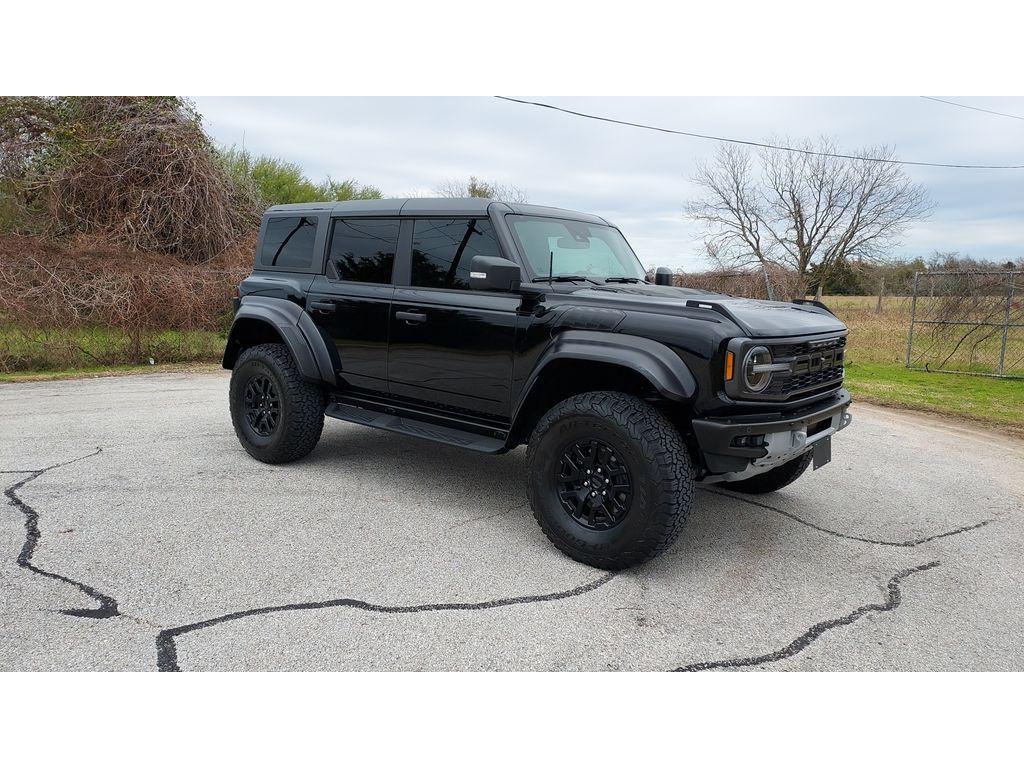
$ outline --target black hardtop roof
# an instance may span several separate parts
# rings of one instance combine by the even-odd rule
[[[331,201],[278,205],[269,208],[264,215],[311,212],[329,212],[333,215],[366,215],[375,216],[398,215],[435,215],[486,216],[494,205],[497,212],[536,216],[566,218],[600,224],[610,224],[607,220],[595,215],[553,207],[516,203],[507,203],[486,198],[394,198],[390,199],[356,200],[336,202]]]

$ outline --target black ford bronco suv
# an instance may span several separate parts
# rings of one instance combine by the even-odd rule
[[[775,491],[830,459],[830,437],[849,423],[850,396],[842,386],[847,328],[821,304],[755,301],[665,285],[666,269],[652,283],[619,229],[597,216],[553,208],[474,199],[402,199],[276,206],[263,216],[254,270],[242,283],[222,365],[231,370],[230,409],[235,430],[245,450],[261,462],[276,463],[299,460],[316,447],[326,416],[494,455],[527,444],[529,496],[536,519],[553,544],[574,559],[602,568],[617,569],[643,562],[670,547],[693,506],[695,482],[714,483],[745,494]]]

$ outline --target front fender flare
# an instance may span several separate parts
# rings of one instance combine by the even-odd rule
[[[299,305],[286,299],[258,296],[245,296],[242,300],[230,330],[223,363],[226,368],[233,368],[232,349],[237,343],[240,328],[252,321],[265,323],[274,329],[288,348],[302,376],[308,380],[333,384],[336,380],[333,363],[327,344],[313,320]]]
[[[697,381],[683,360],[664,344],[643,337],[609,332],[570,330],[559,334],[541,357],[523,388],[517,404],[514,420],[529,397],[538,377],[547,365],[557,359],[575,359],[606,363],[628,368],[642,374],[662,396],[670,400],[679,402],[691,400],[697,392]]]

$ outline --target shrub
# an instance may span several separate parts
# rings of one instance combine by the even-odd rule
[[[319,201],[365,199],[378,199],[382,197],[381,191],[375,187],[362,185],[353,179],[338,182],[328,177],[325,182],[318,184],[307,178],[299,165],[269,156],[254,156],[247,150],[232,147],[220,150],[221,158],[228,172],[237,184],[247,186],[261,201],[265,206]]]
[[[226,171],[201,124],[200,117],[186,100],[175,97],[9,97],[0,100],[0,215],[9,231],[60,236],[89,235],[136,250],[175,255],[198,261],[213,258],[256,227],[260,203],[249,187],[238,184]]]
[[[200,340],[203,344],[201,357],[208,357],[209,337],[226,332],[232,316],[231,297],[235,287],[250,269],[254,244],[250,238],[205,263],[118,248],[82,237],[60,244],[31,237],[0,236],[0,371],[33,368],[66,368],[85,364],[104,365],[145,362],[150,355],[161,361],[191,359]]]

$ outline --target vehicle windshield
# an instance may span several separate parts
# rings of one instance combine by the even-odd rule
[[[572,220],[518,215],[508,215],[507,219],[536,279],[546,279],[551,274],[554,278],[576,276],[592,280],[623,279],[645,281],[645,270],[621,233],[613,227]]]

